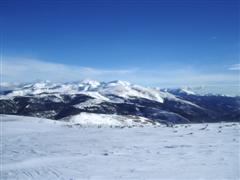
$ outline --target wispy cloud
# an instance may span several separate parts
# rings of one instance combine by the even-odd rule
[[[189,66],[185,66],[183,65],[178,67],[164,66],[154,69],[156,70],[150,69],[131,68],[125,69],[100,69],[89,67],[75,66],[57,63],[41,61],[41,60],[21,58],[3,58],[3,70],[1,74],[3,81],[12,82],[25,82],[37,80],[48,80],[58,82],[74,81],[81,80],[86,78],[95,79],[101,81],[109,81],[118,79],[123,80],[130,81],[130,82],[144,85],[164,87],[190,86],[209,85],[218,85],[231,84],[235,85],[239,83],[239,78],[234,71],[218,72],[205,72],[196,68]],[[239,69],[239,64],[231,67],[231,70],[235,70]]]
[[[169,69],[162,71],[142,72],[141,80],[137,79],[135,80],[140,82],[139,83],[143,82],[154,85],[158,85],[163,87],[165,86],[169,87],[188,86],[210,85],[220,85],[222,86],[232,84],[238,84],[239,80],[240,80],[238,76],[235,75],[237,74],[231,73],[224,73],[208,72],[200,71],[195,69],[189,68],[183,69],[185,68],[180,68],[178,69]]]
[[[240,64],[235,64],[231,66],[230,65],[229,70],[240,70]]]
[[[3,72],[1,72],[4,81],[33,81],[37,79],[43,80],[60,81],[67,81],[80,80],[85,78],[89,78],[104,79],[108,77],[115,76],[121,76],[130,74],[135,72],[138,69],[99,69],[88,67],[84,67],[67,65],[58,63],[48,62],[43,61],[34,59],[16,58],[5,58],[3,61]]]

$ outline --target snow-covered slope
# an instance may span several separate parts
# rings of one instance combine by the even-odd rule
[[[47,81],[37,82],[28,84],[20,85],[9,91],[2,92],[0,96],[0,113],[42,117],[54,119],[62,119],[68,117],[77,115],[84,112],[99,114],[115,114],[122,115],[139,116],[153,120],[156,122],[169,123],[209,122],[228,121],[239,121],[240,113],[239,109],[240,97],[210,96],[203,96],[195,94],[188,89],[180,89],[170,90],[168,89],[162,90],[155,88],[145,87],[122,81],[100,82],[92,80],[83,80],[83,81],[68,83],[54,83]]]
[[[125,98],[129,98],[134,97],[143,98],[160,102],[162,103],[164,100],[162,96],[165,93],[161,93],[160,91],[150,88],[146,88],[141,86],[135,85],[133,85],[127,82],[123,81],[112,81],[114,82],[110,82],[100,87],[98,91],[102,94],[107,95],[112,95],[119,96]]]
[[[150,126],[143,128],[138,127],[132,128],[82,128],[79,126],[68,125],[64,122],[43,119],[1,115],[0,121],[3,128],[2,133],[0,146],[1,150],[1,165],[0,179],[9,180],[17,179],[24,180],[43,180],[63,179],[61,180],[78,179],[104,180],[112,179],[116,180],[121,179],[152,179],[163,180],[170,179],[193,180],[197,179],[212,180],[217,180],[221,179],[228,180],[236,180],[240,178],[239,169],[239,134],[240,128],[238,123],[225,123],[203,124],[179,125],[172,127],[160,126],[156,127]]]
[[[176,94],[180,94],[190,95],[194,95],[198,94],[196,93],[191,89],[193,88],[187,87],[182,87],[184,88],[179,88],[167,89],[163,89],[162,91],[171,93]]]
[[[130,126],[136,126],[149,125],[153,125],[153,121],[149,119],[142,117],[135,116],[131,116],[113,115],[105,114],[87,113],[83,112],[79,114],[74,116],[71,116],[65,119],[66,120],[73,124],[79,124],[83,126],[94,126],[98,125],[107,126],[125,126],[123,127]]]
[[[94,93],[90,94],[93,92],[97,92],[102,95],[109,95],[109,94],[118,96],[126,98],[135,97],[139,97],[154,100],[161,102],[163,102],[163,97],[162,99],[163,92],[161,93],[157,90],[149,88],[145,88],[140,86],[132,85],[130,83],[122,81],[115,81],[107,83],[101,83],[96,81],[90,80],[83,80],[83,81],[71,83],[52,83],[48,81],[39,82],[35,83],[28,84],[16,89],[12,92],[7,95],[9,97],[14,96],[18,96],[35,95],[60,93],[62,94],[66,93],[71,94],[81,93],[86,94],[88,93],[94,97]]]
[[[107,83],[103,82],[100,82],[92,80],[82,80],[84,81],[69,83],[52,83],[48,81],[44,81],[33,83],[27,84],[23,86],[17,88],[10,93],[5,96],[1,96],[1,98],[9,98],[17,96],[28,96],[35,95],[44,96],[50,94],[84,94],[94,97],[92,98],[100,99],[104,101],[111,101],[108,96],[112,95],[128,99],[129,98],[144,98],[149,100],[156,101],[162,103],[164,102],[164,99],[173,99],[178,101],[182,100],[178,98],[172,94],[153,88],[149,88],[137,85],[135,85],[125,81],[112,81]]]

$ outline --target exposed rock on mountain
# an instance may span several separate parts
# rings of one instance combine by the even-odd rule
[[[78,115],[84,112],[103,114],[110,114],[136,116],[144,117],[156,122],[167,123],[185,123],[208,122],[231,121],[240,121],[240,97],[233,97],[217,95],[200,95],[185,89],[173,89],[161,90],[134,85],[124,81],[100,82],[89,80],[83,80],[83,81],[71,83],[60,83],[42,82],[20,85],[11,89],[2,89],[1,93],[0,106],[2,114],[11,114],[50,118],[59,120]]]

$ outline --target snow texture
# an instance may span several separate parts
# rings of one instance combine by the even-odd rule
[[[125,126],[123,127],[130,126],[142,126],[143,124],[148,125],[152,125],[152,121],[148,119],[143,117],[133,116],[128,116],[104,114],[88,113],[82,112],[82,113],[72,116],[71,117],[66,119],[66,120],[70,121],[71,124],[78,124],[82,126],[94,126],[98,125],[105,126],[121,126],[119,127]],[[158,125],[160,125],[159,122]]]
[[[20,179],[24,180],[29,179],[47,180],[60,179],[68,180],[73,179],[99,179],[103,180],[112,179],[135,179],[139,180],[148,179],[180,179],[184,180],[191,179],[212,179],[216,180],[227,179],[239,179],[239,132],[240,128],[238,123],[193,124],[189,125],[179,125],[172,127],[167,127],[162,125],[130,128],[90,127],[84,128],[70,122],[64,122],[35,118],[17,116],[1,115],[2,134],[1,139],[1,160],[2,158],[1,179],[5,180],[12,179]]]
[[[156,101],[163,103],[165,97],[171,98],[176,97],[170,94],[153,88],[148,88],[136,85],[134,85],[124,81],[114,81],[106,83],[104,82],[101,83],[93,80],[83,80],[83,81],[71,83],[52,83],[48,81],[39,82],[27,84],[14,89],[13,91],[5,96],[0,97],[2,99],[12,98],[16,96],[28,96],[34,95],[45,96],[48,94],[85,94],[97,99],[104,101],[111,101],[106,97],[109,95],[113,95],[118,96],[124,98],[130,98],[134,97],[143,98]]]

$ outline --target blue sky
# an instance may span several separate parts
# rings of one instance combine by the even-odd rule
[[[203,0],[199,1],[187,0],[178,1],[174,0],[120,0],[116,1],[106,0],[102,1],[92,0],[48,0],[22,1],[2,0],[0,4],[1,35],[3,62],[3,69],[2,73],[3,81],[28,81],[47,78],[54,81],[68,81],[89,78],[105,81],[120,79],[151,86],[194,86],[198,85],[225,86],[237,86],[239,79],[239,3],[235,0]],[[59,67],[63,69],[59,73]]]

